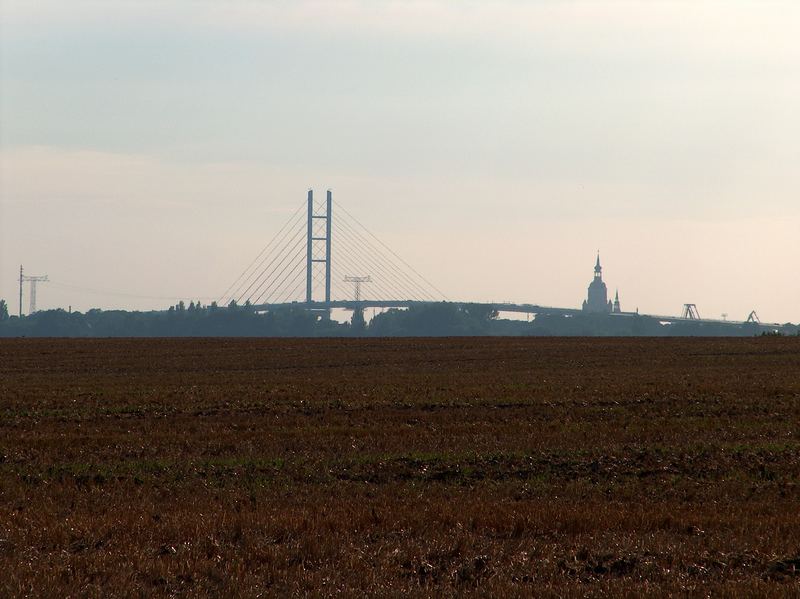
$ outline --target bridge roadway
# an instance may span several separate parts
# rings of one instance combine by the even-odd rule
[[[375,308],[385,309],[398,308],[406,308],[429,305],[437,303],[448,303],[460,306],[478,306],[502,312],[551,315],[572,316],[586,314],[580,309],[551,307],[532,304],[520,304],[499,302],[429,302],[406,300],[362,300],[358,301],[350,300],[342,300],[327,302],[297,302],[274,304],[262,304],[250,306],[254,311],[266,311],[291,307],[319,311],[323,311],[331,309],[342,309],[349,310]],[[683,323],[710,324],[728,326],[739,326],[750,324],[765,328],[782,328],[783,325],[772,323],[749,323],[745,321],[740,321],[713,319],[691,319],[669,316],[640,314],[636,312],[611,313],[609,316],[616,318],[646,317],[665,323]]]

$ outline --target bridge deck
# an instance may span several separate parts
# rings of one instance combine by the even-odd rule
[[[319,311],[334,309],[341,309],[350,310],[375,308],[388,309],[432,305],[438,303],[447,303],[461,306],[470,305],[481,306],[501,312],[506,312],[530,314],[543,314],[567,316],[583,315],[587,313],[580,309],[545,306],[534,304],[521,304],[497,302],[425,302],[409,300],[362,300],[358,301],[348,300],[341,300],[328,302],[299,302],[253,305],[252,309],[259,311],[266,311],[291,307]],[[615,318],[625,318],[642,317],[670,323],[689,323],[730,326],[739,326],[750,324],[760,327],[771,328],[784,326],[777,323],[756,323],[741,321],[710,319],[690,319],[673,316],[654,315],[640,314],[636,312],[622,312],[608,315]]]

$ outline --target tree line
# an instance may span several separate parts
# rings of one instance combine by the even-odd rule
[[[214,303],[207,305],[192,301],[187,305],[181,301],[165,310],[147,312],[93,309],[86,312],[70,312],[60,309],[43,311],[21,318],[9,315],[7,303],[0,299],[0,337],[228,337],[243,336],[266,337],[348,337],[532,335],[543,336],[751,336],[769,332],[755,324],[737,326],[708,323],[681,323],[666,325],[646,316],[618,318],[594,314],[575,314],[570,316],[541,314],[529,322],[503,319],[489,306],[478,304],[433,303],[416,305],[406,309],[392,309],[379,313],[367,323],[362,310],[355,310],[349,322],[338,322],[327,317],[327,313],[310,311],[300,307],[285,306],[264,312],[255,312],[249,304],[239,306],[235,302],[223,307]],[[780,331],[785,334],[797,334],[797,325],[786,325]]]

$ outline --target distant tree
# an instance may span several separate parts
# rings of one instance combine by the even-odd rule
[[[229,309],[234,310],[238,308],[238,304],[237,304],[236,300],[231,300],[231,301],[228,306]]]
[[[189,312],[193,312],[197,309],[196,308],[194,301],[191,301],[189,305],[188,310]]]
[[[9,313],[7,304],[5,300],[0,299],[0,323],[9,319]]]
[[[377,315],[372,320],[369,327],[371,334],[379,336],[440,336],[445,335],[454,336],[471,334],[476,335],[484,334],[488,329],[488,320],[473,318],[462,308],[455,304],[441,302],[426,305],[414,306],[406,310],[392,309]]]
[[[489,306],[481,304],[467,304],[462,307],[462,311],[472,318],[481,321],[496,320],[499,314],[497,310]]]
[[[356,308],[353,313],[351,321],[351,325],[354,332],[363,332],[366,327],[366,322],[364,316],[363,309]]]
[[[186,307],[184,301],[180,300],[176,307],[177,312],[182,313],[186,311]]]

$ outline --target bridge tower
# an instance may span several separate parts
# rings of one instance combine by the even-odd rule
[[[318,263],[325,263],[325,303],[331,303],[331,257],[332,221],[332,192],[328,189],[327,194],[324,215],[316,212],[313,195],[313,190],[308,190],[307,237],[306,278],[306,303],[310,304],[314,302],[313,291],[313,283],[314,265]],[[324,242],[325,253],[323,258],[319,257],[319,253],[317,242]],[[317,222],[324,220],[324,237],[316,224]]]

